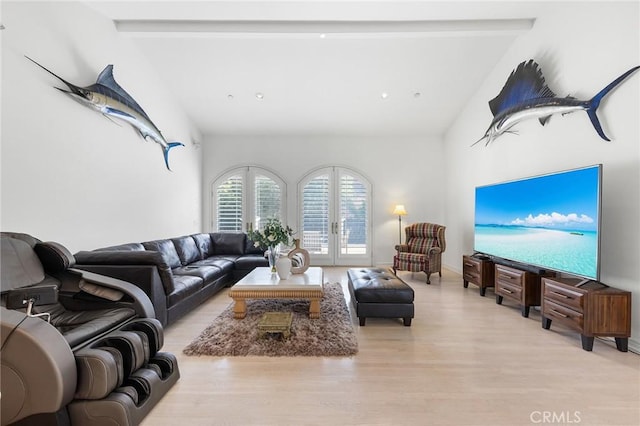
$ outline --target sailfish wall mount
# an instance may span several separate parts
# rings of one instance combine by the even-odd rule
[[[628,77],[640,68],[640,66],[633,67],[614,80],[589,100],[579,100],[569,96],[562,98],[558,97],[546,84],[539,65],[533,60],[521,62],[510,75],[498,96],[488,102],[494,117],[484,136],[472,145],[486,139],[486,145],[505,133],[516,133],[509,130],[521,121],[532,118],[537,118],[543,126],[553,114],[566,114],[582,110],[586,111],[598,135],[604,140],[609,141],[602,128],[596,113],[598,107],[602,99]]]
[[[168,156],[170,150],[175,147],[184,145],[179,142],[168,142],[159,130],[140,106],[115,80],[113,76],[113,65],[108,65],[99,75],[95,84],[83,88],[70,83],[27,56],[25,57],[64,83],[69,90],[54,87],[80,103],[109,117],[115,118],[128,123],[135,128],[144,139],[150,138],[161,146],[166,167],[170,171]]]

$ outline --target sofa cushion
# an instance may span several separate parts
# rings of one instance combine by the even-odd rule
[[[191,236],[185,236],[177,238],[173,238],[172,241],[179,257],[182,265],[184,266],[201,259],[200,252],[194,240]]]
[[[156,251],[161,253],[166,263],[172,268],[176,268],[181,266],[181,262],[177,252],[173,243],[171,240],[155,240],[142,243],[146,250],[151,251]]]
[[[248,238],[248,235],[246,238],[245,249],[244,253],[247,254],[258,254],[262,255],[264,254],[264,250],[260,247],[256,247],[254,241]]]
[[[142,243],[128,243],[126,244],[122,244],[108,247],[100,248],[93,251],[142,251],[146,250]]]
[[[191,295],[198,292],[203,286],[203,279],[197,276],[183,275],[174,275],[174,291],[168,295],[168,305],[173,306],[182,300]]]
[[[409,247],[409,251],[413,253],[426,254],[431,247],[437,246],[437,240],[433,238],[412,238],[406,243]]]
[[[198,265],[193,264],[184,266],[174,269],[173,272],[174,276],[186,275],[199,277],[203,279],[205,285],[206,285],[224,276],[224,274],[221,269],[215,266],[211,265]]]
[[[234,268],[234,260],[240,256],[214,256],[195,262],[191,265],[196,266],[213,266],[219,268],[223,274],[231,272]],[[231,259],[228,258],[231,257]]]
[[[245,246],[246,233],[212,233],[211,236],[213,244],[213,255],[222,254],[244,254]]]
[[[238,270],[251,270],[257,267],[265,267],[269,265],[268,260],[262,255],[246,254],[248,255],[240,256],[235,262],[235,268]]]
[[[213,254],[213,246],[210,234],[202,233],[194,234],[191,236],[194,240],[200,252],[200,259],[205,259]]]

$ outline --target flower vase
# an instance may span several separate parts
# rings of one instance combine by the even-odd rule
[[[276,262],[279,257],[280,251],[280,245],[274,245],[276,246],[271,246],[268,248],[267,255],[268,260],[271,273],[276,273]]]
[[[284,280],[288,279],[291,273],[291,267],[292,263],[290,258],[286,256],[282,256],[276,260],[276,267],[277,273],[280,279]]]

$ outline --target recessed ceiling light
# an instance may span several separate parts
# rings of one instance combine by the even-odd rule
[[[322,39],[326,38],[326,34],[324,33],[323,33],[318,36]]]
[[[235,97],[231,94],[228,94],[227,97],[229,100],[233,100],[234,98]]]
[[[383,99],[387,99],[389,95],[388,94],[387,92],[383,92],[381,95],[382,100]]]
[[[262,100],[264,98],[264,94],[260,92],[257,92],[255,95],[256,98],[260,100]]]
[[[420,92],[415,92],[413,96],[415,97],[413,98],[418,98],[422,95],[421,94]]]

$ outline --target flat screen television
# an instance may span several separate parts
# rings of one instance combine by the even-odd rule
[[[503,260],[529,265],[542,269],[565,273],[588,279],[599,280],[600,272],[600,240],[602,164],[495,184],[477,187],[475,193],[475,214],[474,251],[488,256],[499,262]]]

